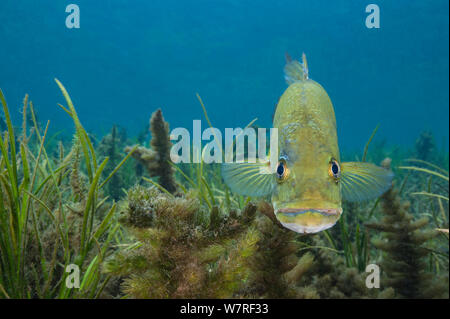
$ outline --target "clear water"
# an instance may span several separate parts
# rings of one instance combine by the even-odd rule
[[[193,119],[203,119],[201,108],[195,96],[196,91],[202,96],[214,126],[219,128],[244,126],[257,116],[259,125],[269,128],[275,104],[286,87],[282,73],[285,51],[298,58],[304,51],[308,58],[310,77],[322,84],[333,101],[337,119],[340,144],[342,148],[362,148],[376,125],[381,124],[376,138],[386,138],[390,144],[412,145],[421,131],[431,129],[439,144],[448,148],[449,110],[449,21],[447,0],[374,1],[380,8],[381,29],[368,29],[365,25],[367,1],[289,1],[133,0],[84,0],[62,1],[0,0],[0,85],[6,96],[11,108],[19,109],[24,94],[29,92],[41,120],[50,119],[52,130],[72,130],[68,116],[55,104],[64,100],[52,78],[59,78],[70,92],[83,123],[88,130],[103,134],[115,123],[125,127],[133,134],[141,131],[156,108],[161,107],[172,128],[181,126],[191,128]],[[69,29],[65,27],[66,7],[71,2],[80,6],[80,29]],[[14,112],[17,120],[21,114]]]

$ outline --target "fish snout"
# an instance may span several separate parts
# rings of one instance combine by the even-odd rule
[[[299,233],[308,234],[316,233],[327,229],[335,225],[342,213],[342,208],[291,208],[279,208],[275,210],[276,217],[284,227]]]

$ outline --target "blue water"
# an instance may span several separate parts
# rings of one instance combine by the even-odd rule
[[[244,126],[257,116],[260,126],[269,127],[276,102],[286,87],[282,72],[285,51],[296,57],[307,54],[311,78],[321,83],[328,93],[335,107],[341,148],[362,148],[376,125],[381,124],[376,138],[387,138],[390,143],[412,146],[420,131],[431,130],[439,144],[448,145],[449,113],[449,21],[447,0],[371,1],[311,1],[173,0],[57,0],[0,0],[0,85],[18,121],[20,115],[18,111],[24,94],[29,93],[42,121],[50,119],[52,130],[71,128],[70,119],[56,104],[64,101],[53,79],[59,78],[69,90],[83,124],[89,130],[103,135],[115,123],[124,126],[133,134],[143,129],[153,111],[160,106],[172,128],[181,126],[191,128],[193,119],[203,119],[201,108],[195,96],[196,91],[202,96],[214,126],[221,128]],[[374,2],[380,7],[381,29],[365,28],[365,6]],[[81,29],[69,29],[65,27],[66,6],[71,3],[79,5],[81,12]]]

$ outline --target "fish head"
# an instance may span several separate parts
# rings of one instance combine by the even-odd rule
[[[276,216],[283,226],[299,233],[315,233],[332,227],[337,221],[342,213],[341,198],[339,180],[339,172],[340,168],[339,163],[333,155],[323,155],[316,157],[314,161],[302,160],[293,161],[287,156],[281,156],[278,164],[276,176],[277,184],[272,195],[272,202]]]

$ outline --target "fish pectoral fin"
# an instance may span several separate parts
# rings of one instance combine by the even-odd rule
[[[394,175],[392,171],[375,165],[371,163],[361,162],[345,162],[341,164],[341,176],[340,178],[342,194],[342,199],[353,202],[367,201],[378,197],[388,190],[392,185],[392,180]]]
[[[265,196],[271,194],[275,185],[274,174],[270,172],[270,166],[266,163],[224,163],[222,166],[222,177],[229,188],[234,192],[241,195],[256,197]]]

